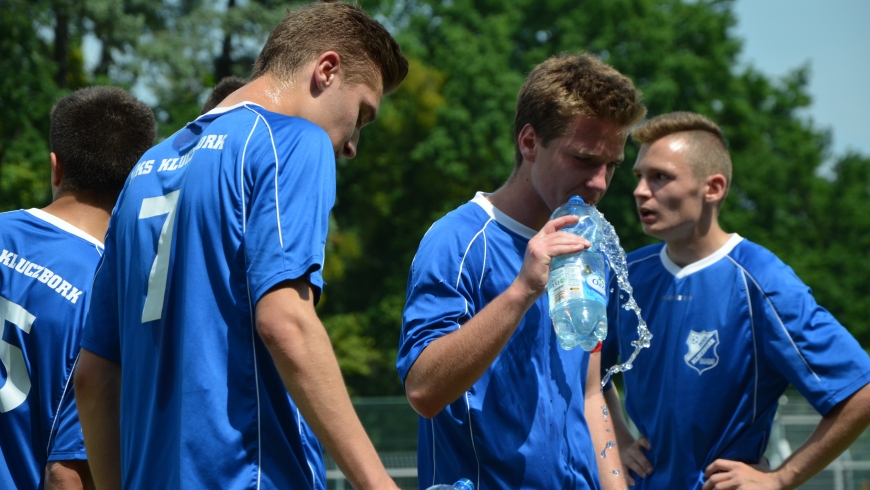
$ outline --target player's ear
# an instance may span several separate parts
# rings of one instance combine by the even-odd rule
[[[714,204],[719,203],[724,200],[727,192],[727,181],[723,174],[714,174],[706,177],[706,190],[704,198],[707,203]]]
[[[341,59],[339,54],[333,51],[328,51],[323,53],[318,57],[314,66],[314,71],[312,75],[312,88],[317,93],[322,92],[339,81],[341,70]]]
[[[534,162],[536,157],[537,150],[540,143],[535,128],[530,124],[526,124],[520,132],[517,138],[519,150],[525,162]]]
[[[51,172],[51,183],[52,189],[59,188],[63,177],[63,163],[54,152],[50,152]]]

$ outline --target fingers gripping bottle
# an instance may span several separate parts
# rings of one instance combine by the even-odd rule
[[[579,222],[565,227],[560,230],[584,237],[593,245],[582,252],[554,257],[551,263],[548,281],[549,304],[550,314],[559,344],[564,350],[570,350],[579,345],[584,350],[591,351],[598,343],[606,338],[607,332],[604,256],[600,249],[602,237],[602,227],[598,213],[593,206],[587,204],[578,196],[574,196],[565,204],[556,209],[550,219],[554,219],[568,215],[579,216]]]
[[[474,485],[470,480],[463,478],[458,481],[452,485],[438,485],[432,486],[425,490],[474,490]]]

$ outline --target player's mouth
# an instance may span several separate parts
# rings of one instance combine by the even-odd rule
[[[657,213],[651,210],[644,208],[639,208],[638,210],[640,219],[642,223],[651,223],[655,220]]]

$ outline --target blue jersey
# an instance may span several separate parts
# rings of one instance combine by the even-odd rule
[[[584,393],[589,354],[580,349],[565,351],[558,346],[548,313],[548,300],[546,294],[537,300],[524,316],[510,340],[483,376],[461,397],[431,419],[418,419],[418,473],[421,489],[436,483],[451,483],[463,478],[469,478],[478,490],[541,488],[599,489],[595,456],[584,414]],[[509,287],[520,271],[527,243],[537,233],[500,212],[481,194],[436,222],[423,238],[410,271],[397,364],[403,382],[416,359],[429,343],[459,328]]]
[[[663,244],[645,247],[628,255],[629,278],[637,301],[653,335],[650,348],[641,352],[632,369],[624,374],[627,412],[653,448],[647,455],[655,471],[635,485],[640,490],[664,488],[701,489],[705,468],[718,458],[757,464],[767,446],[777,401],[791,382],[822,415],[870,381],[870,359],[851,335],[829,313],[815,302],[808,287],[803,284],[790,268],[769,251],[734,234],[724,246],[705,259],[681,268],[671,261]],[[618,354],[625,358],[633,351],[630,342],[637,337],[635,315],[617,306],[613,295],[609,307],[610,331],[601,361],[609,366]]]
[[[81,347],[122,365],[121,430],[121,465],[124,488],[280,488],[309,489],[326,487],[321,448],[289,396],[267,349],[257,334],[253,317],[258,300],[271,288],[283,281],[304,278],[311,284],[318,299],[323,282],[321,275],[329,214],[335,199],[335,156],[328,136],[322,129],[305,120],[270,112],[255,104],[245,103],[208,113],[145,153],[130,175],[109,224],[106,253],[95,278],[93,300]]]
[[[101,242],[59,218],[37,209],[0,213],[0,310],[1,322],[0,357],[3,367],[0,373],[0,454],[5,462],[0,468],[0,488],[42,488],[47,460],[86,460],[81,431],[72,393],[71,377],[78,353],[93,277],[103,249]]]

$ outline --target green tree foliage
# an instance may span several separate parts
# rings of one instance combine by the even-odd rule
[[[819,178],[817,170],[828,157],[829,135],[800,114],[811,103],[806,91],[810,68],[801,66],[782,80],[773,80],[736,61],[742,45],[731,31],[735,21],[730,0],[511,0],[362,0],[397,36],[411,62],[409,76],[397,92],[384,99],[377,122],[364,130],[357,159],[338,161],[338,198],[331,224],[324,275],[328,284],[319,308],[352,392],[360,396],[402,393],[394,365],[408,270],[420,239],[433,221],[472,197],[475,191],[494,191],[512,171],[514,146],[511,135],[516,95],[527,73],[544,58],[559,52],[590,51],[631,77],[643,92],[651,115],[685,109],[705,114],[722,125],[733,153],[735,179],[721,216],[725,227],[771,249],[794,268],[826,306],[866,345],[870,345],[870,301],[860,294],[870,289],[870,268],[862,258],[870,246],[870,223],[864,211],[870,203],[870,158],[852,153],[832,163],[834,179]],[[227,74],[246,77],[269,29],[280,19],[288,5],[272,0],[166,0],[155,2],[143,0],[0,0],[0,146],[0,205],[4,210],[42,204],[49,199],[47,153],[48,111],[56,97],[88,83],[115,83],[151,97],[164,137],[196,117],[210,87]],[[627,144],[626,157],[600,207],[619,232],[627,251],[651,242],[638,225],[633,198],[635,145]],[[89,36],[99,41],[100,58],[88,73],[83,68],[82,41]]]
[[[870,276],[860,267],[870,225],[857,216],[868,203],[868,161],[854,154],[836,165],[838,178],[832,183],[817,176],[816,170],[827,155],[829,135],[798,114],[811,102],[806,92],[809,70],[801,67],[783,80],[771,80],[750,67],[740,67],[737,60],[742,44],[730,31],[736,22],[729,1],[617,0],[607,2],[567,0],[531,1],[421,0],[366,3],[395,31],[412,62],[408,81],[384,103],[380,119],[363,133],[358,159],[339,163],[339,199],[334,214],[336,236],[353,237],[353,256],[331,253],[327,259],[341,261],[342,275],[331,280],[321,311],[333,333],[333,319],[340,318],[342,336],[350,332],[370,363],[344,370],[349,383],[357,394],[402,393],[394,368],[407,272],[418,242],[433,221],[470,198],[476,190],[495,190],[513,169],[512,125],[516,94],[524,78],[533,66],[556,52],[592,52],[632,78],[642,90],[651,115],[687,109],[707,115],[724,126],[734,161],[735,180],[723,212],[724,226],[773,250],[816,290],[817,297],[868,346],[870,338],[865,321],[870,305],[861,295]],[[653,241],[640,231],[632,194],[635,180],[631,172],[637,149],[631,144],[600,208],[617,229],[628,251]]]

